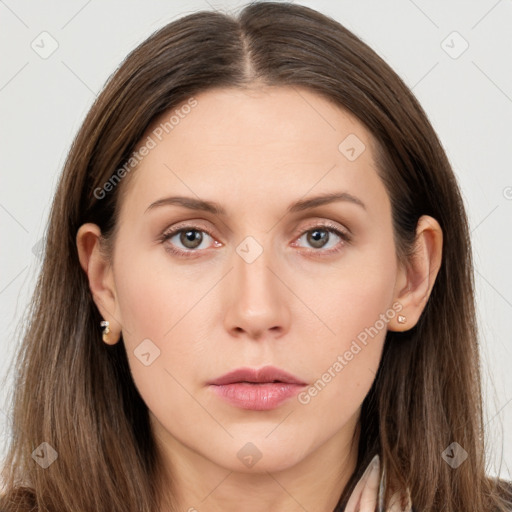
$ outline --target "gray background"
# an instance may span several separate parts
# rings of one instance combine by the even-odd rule
[[[511,170],[512,74],[512,0],[453,1],[397,0],[296,1],[336,18],[376,50],[409,85],[425,109],[444,146],[458,178],[467,205],[474,248],[477,300],[480,328],[486,428],[490,458],[489,473],[510,477],[512,457],[512,359],[510,324],[512,313],[512,174]],[[155,30],[186,13],[206,9],[233,11],[245,3],[232,1],[161,1],[79,0],[36,2],[25,0],[0,0],[0,40],[2,59],[0,69],[0,137],[1,175],[0,198],[0,378],[6,378],[0,385],[0,458],[4,454],[8,436],[9,409],[6,404],[12,380],[8,372],[18,345],[18,335],[24,323],[24,309],[31,294],[40,265],[37,247],[42,237],[54,189],[72,139],[99,90],[127,53]]]

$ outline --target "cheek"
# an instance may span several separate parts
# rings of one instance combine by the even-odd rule
[[[392,248],[382,247],[380,251],[375,248],[373,252],[363,252],[354,254],[354,261],[347,261],[345,266],[329,279],[324,279],[324,285],[313,298],[318,314],[329,329],[321,329],[325,334],[317,343],[321,350],[306,349],[309,367],[315,370],[314,382],[303,395],[302,404],[316,403],[315,408],[323,409],[329,415],[328,403],[337,403],[331,417],[339,416],[340,407],[349,415],[355,412],[369,390],[377,372],[389,322],[397,314],[392,307],[394,287],[396,275],[396,261]]]
[[[189,375],[192,368],[198,368],[202,353],[207,349],[207,336],[198,336],[203,326],[196,317],[201,308],[201,300],[217,278],[205,279],[199,284],[179,266],[170,263],[164,250],[150,252],[127,250],[120,242],[115,263],[115,282],[118,305],[118,314],[123,327],[123,338],[132,375],[135,383],[148,407],[154,411],[169,407],[171,400],[175,407],[181,402],[185,408],[190,406],[191,399],[182,386],[188,387],[185,376]]]
[[[144,401],[151,412],[174,429],[186,429],[190,422],[204,422],[204,412],[188,394],[189,383],[183,377],[182,370],[186,373],[198,366],[197,348],[192,346],[191,342],[193,325],[187,315],[199,298],[193,292],[185,294],[178,273],[172,275],[149,271],[140,272],[138,268],[147,269],[147,262],[138,261],[134,258],[124,262],[118,268],[116,289],[118,293],[119,311],[123,326],[123,338],[133,381]],[[180,411],[180,413],[170,415],[170,411]]]
[[[192,306],[194,301],[199,300],[195,296],[194,287],[183,275],[179,267],[173,266],[166,257],[164,249],[160,247],[147,251],[133,249],[127,247],[120,241],[115,264],[115,284],[119,308],[118,312],[122,320],[124,339],[134,344],[145,338],[150,338],[159,344],[170,335],[178,321]],[[186,288],[189,293],[183,293]]]

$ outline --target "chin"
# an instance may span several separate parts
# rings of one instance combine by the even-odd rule
[[[306,455],[297,449],[297,445],[289,446],[281,444],[273,445],[273,443],[268,443],[268,440],[263,439],[259,441],[256,439],[254,443],[248,442],[238,449],[236,454],[237,459],[234,463],[232,459],[229,462],[229,469],[241,473],[253,474],[262,473],[274,473],[287,470],[293,467],[301,461]]]

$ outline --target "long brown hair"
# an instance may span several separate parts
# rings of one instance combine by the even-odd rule
[[[259,2],[247,5],[236,17],[218,12],[197,12],[166,25],[129,54],[97,98],[74,141],[59,182],[49,218],[43,264],[26,321],[26,329],[18,359],[13,404],[12,440],[3,472],[5,490],[0,510],[40,511],[157,512],[163,490],[162,466],[151,434],[147,408],[132,380],[123,343],[109,346],[101,342],[100,317],[78,259],[75,236],[83,222],[98,223],[106,240],[114,240],[122,190],[136,169],[101,198],[97,192],[124,165],[152,122],[160,115],[212,87],[243,87],[258,84],[307,88],[354,114],[373,133],[380,174],[391,199],[397,254],[410,254],[418,218],[425,213],[437,219],[444,233],[443,260],[432,293],[417,326],[404,333],[388,332],[377,377],[362,405],[357,466],[337,505],[341,511],[359,476],[375,453],[379,453],[389,479],[409,488],[415,511],[477,512],[505,510],[504,483],[486,476],[478,345],[474,304],[472,259],[467,220],[457,183],[444,151],[424,111],[402,80],[375,52],[339,23],[309,8],[288,3]],[[442,459],[442,452],[455,441],[468,453],[468,459],[455,470]],[[34,462],[32,453],[45,441],[59,456],[46,470]]]

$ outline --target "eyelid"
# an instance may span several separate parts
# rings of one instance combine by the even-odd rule
[[[329,220],[316,220],[309,222],[306,226],[302,226],[296,236],[296,238],[301,236],[307,232],[316,228],[323,228],[327,230],[330,229],[337,231],[343,234],[347,239],[351,239],[352,235],[351,231],[347,228],[337,223],[335,223]]]
[[[195,229],[199,231],[203,231],[213,237],[211,230],[204,225],[202,225],[200,220],[189,220],[187,221],[182,221],[172,225],[168,227],[163,231],[161,236],[164,236],[168,234],[175,234],[182,230],[191,229]]]

